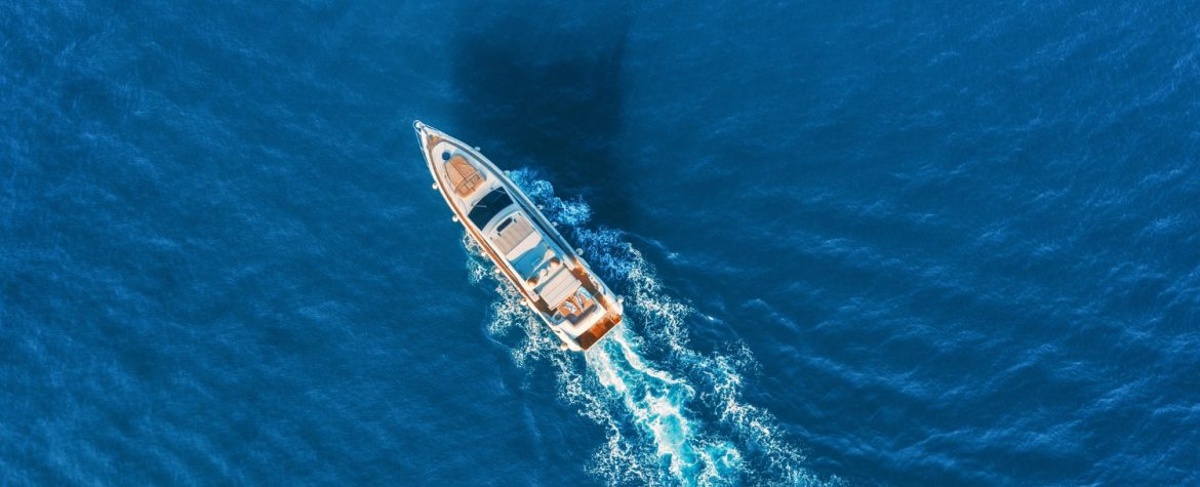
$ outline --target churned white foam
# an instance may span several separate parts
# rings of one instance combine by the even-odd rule
[[[591,209],[581,200],[563,200],[554,196],[552,186],[529,170],[517,170],[509,174],[551,220],[569,231],[599,275],[619,294],[625,295],[626,320],[579,360],[579,355],[560,351],[557,340],[522,301],[510,284],[499,278],[474,241],[464,240],[473,257],[468,262],[472,283],[493,283],[500,297],[492,304],[487,333],[510,348],[514,364],[522,368],[549,366],[555,373],[561,399],[605,430],[606,440],[594,453],[588,471],[610,484],[714,486],[729,485],[828,485],[841,483],[837,478],[822,480],[801,466],[805,459],[799,448],[788,442],[772,413],[743,401],[744,375],[758,367],[747,347],[735,347],[723,353],[702,354],[688,347],[688,321],[705,316],[664,291],[651,266],[618,230],[582,227],[590,219]]]
[[[650,362],[640,352],[629,328],[620,328],[598,348],[586,354],[588,368],[596,374],[610,396],[650,442],[658,464],[665,467],[665,474],[670,484],[693,485],[729,485],[737,482],[742,455],[731,442],[714,437],[688,409],[696,397],[696,389],[688,380]]]
[[[511,179],[524,190],[531,200],[538,204],[544,214],[559,223],[574,226],[582,225],[591,219],[591,208],[579,198],[572,200],[564,200],[554,196],[552,184],[547,181],[536,177],[533,171],[526,169],[518,169],[508,173]]]

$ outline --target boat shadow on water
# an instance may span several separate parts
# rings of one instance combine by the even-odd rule
[[[620,228],[631,218],[630,203],[621,184],[629,175],[617,145],[622,127],[622,105],[621,72],[628,21],[618,14],[606,25],[574,26],[570,21],[546,21],[547,16],[538,16],[538,23],[526,16],[502,14],[489,21],[489,15],[472,15],[482,23],[462,32],[452,48],[456,50],[450,72],[457,92],[454,128],[465,137],[480,141],[487,156],[512,170],[525,165],[543,173],[561,195],[581,195],[590,205],[598,222]]]

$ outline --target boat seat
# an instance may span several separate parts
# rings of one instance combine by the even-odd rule
[[[563,316],[568,318],[575,322],[586,313],[593,309],[595,302],[584,293],[582,293],[577,289],[575,293],[568,297],[557,307],[557,311]]]
[[[454,155],[446,164],[446,172],[451,185],[458,196],[465,198],[471,194],[481,185],[484,180],[483,174],[466,160],[465,156],[459,155]]]
[[[531,224],[521,213],[515,213],[510,217],[513,220],[502,230],[494,241],[494,243],[499,251],[506,256],[523,246],[522,244],[528,245],[527,250],[537,243],[537,239],[530,243],[527,239],[539,237]]]
[[[505,255],[506,259],[513,262],[527,252],[534,251],[535,249],[542,240],[539,234],[535,232],[530,232],[525,238]]]
[[[560,306],[569,297],[574,295],[577,290],[581,287],[580,281],[575,278],[568,269],[564,267],[539,288],[537,292],[545,302],[549,308],[554,309]]]

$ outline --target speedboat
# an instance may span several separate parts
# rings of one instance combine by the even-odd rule
[[[419,121],[414,121],[414,127],[425,159],[434,180],[433,188],[439,191],[453,212],[453,219],[463,225],[468,235],[483,249],[483,253],[494,263],[501,276],[511,284],[522,297],[525,305],[533,311],[563,343],[562,348],[583,352],[595,345],[622,321],[623,302],[598,278],[588,265],[547,219],[520,188],[477,149]]]

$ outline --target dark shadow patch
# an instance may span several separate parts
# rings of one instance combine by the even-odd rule
[[[594,217],[602,223],[619,226],[630,218],[629,200],[625,194],[628,175],[616,144],[621,129],[622,113],[621,67],[629,21],[622,15],[609,16],[605,25],[578,22],[551,5],[516,10],[540,12],[535,16],[502,13],[461,32],[456,42],[451,74],[458,95],[452,134],[483,147],[484,152],[505,170],[526,166],[542,171],[555,187],[556,195],[568,200],[580,195],[594,210]],[[480,19],[493,17],[475,12],[470,18]]]

